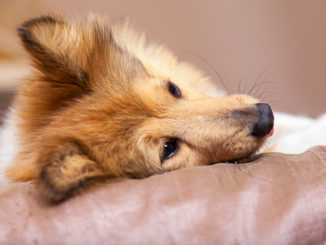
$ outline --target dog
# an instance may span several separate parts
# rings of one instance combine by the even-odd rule
[[[18,28],[18,34],[23,45],[29,54],[34,68],[17,92],[11,111],[6,120],[2,133],[0,145],[3,177],[10,181],[24,181],[36,179],[44,195],[51,201],[58,202],[75,195],[83,187],[99,181],[120,177],[141,178],[178,169],[223,162],[242,162],[254,155],[274,132],[274,113],[269,105],[245,94],[238,94],[223,96],[209,96],[207,92],[220,95],[220,90],[198,70],[188,63],[179,62],[171,52],[162,46],[147,42],[142,34],[134,30],[127,21],[120,20],[112,23],[101,17],[90,16],[85,20],[66,20],[60,16],[48,15],[28,20]]]

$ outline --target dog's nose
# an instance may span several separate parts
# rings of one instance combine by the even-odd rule
[[[257,137],[263,137],[267,135],[272,131],[274,124],[274,116],[271,108],[268,104],[262,103],[257,103],[256,105],[258,113],[258,117],[253,127],[252,134],[251,132],[252,136]]]

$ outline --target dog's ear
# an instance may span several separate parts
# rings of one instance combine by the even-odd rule
[[[40,161],[48,163],[41,169],[39,179],[43,193],[50,201],[58,202],[68,198],[76,194],[83,187],[87,185],[92,181],[102,179],[109,176],[108,171],[105,169],[93,159],[88,156],[87,151],[83,146],[76,142],[67,142],[62,144],[55,149],[50,151],[41,157]]]
[[[25,48],[32,56],[34,66],[45,75],[48,81],[60,82],[80,87],[87,90],[102,78],[108,79],[112,78],[116,80],[123,79],[128,79],[136,75],[144,69],[140,62],[134,57],[124,50],[116,45],[109,26],[106,22],[96,18],[90,18],[84,22],[80,22],[66,21],[59,16],[43,16],[28,21],[22,24],[17,30]]]
[[[35,18],[25,22],[17,29],[19,37],[20,37],[25,48],[31,55],[35,67],[44,74],[47,80],[64,82],[72,85],[76,85],[85,89],[87,88],[88,79],[88,75],[82,68],[80,64],[74,62],[73,54],[80,43],[77,37],[76,29],[68,26],[62,18],[58,16],[43,16],[41,17]]]

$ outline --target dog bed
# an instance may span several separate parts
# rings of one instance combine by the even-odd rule
[[[315,147],[300,155],[289,155],[277,153],[265,154],[250,164],[218,164],[181,170],[151,177],[142,180],[128,179],[116,180],[88,190],[80,195],[56,205],[50,204],[41,197],[34,182],[4,185],[0,187],[0,244],[280,244],[325,244],[326,240],[326,147]]]

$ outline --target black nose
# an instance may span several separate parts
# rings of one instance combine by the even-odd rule
[[[252,136],[257,137],[263,137],[269,134],[273,128],[274,124],[274,116],[271,108],[268,104],[262,103],[257,103],[256,105],[258,113],[258,117],[253,127],[252,133]]]

